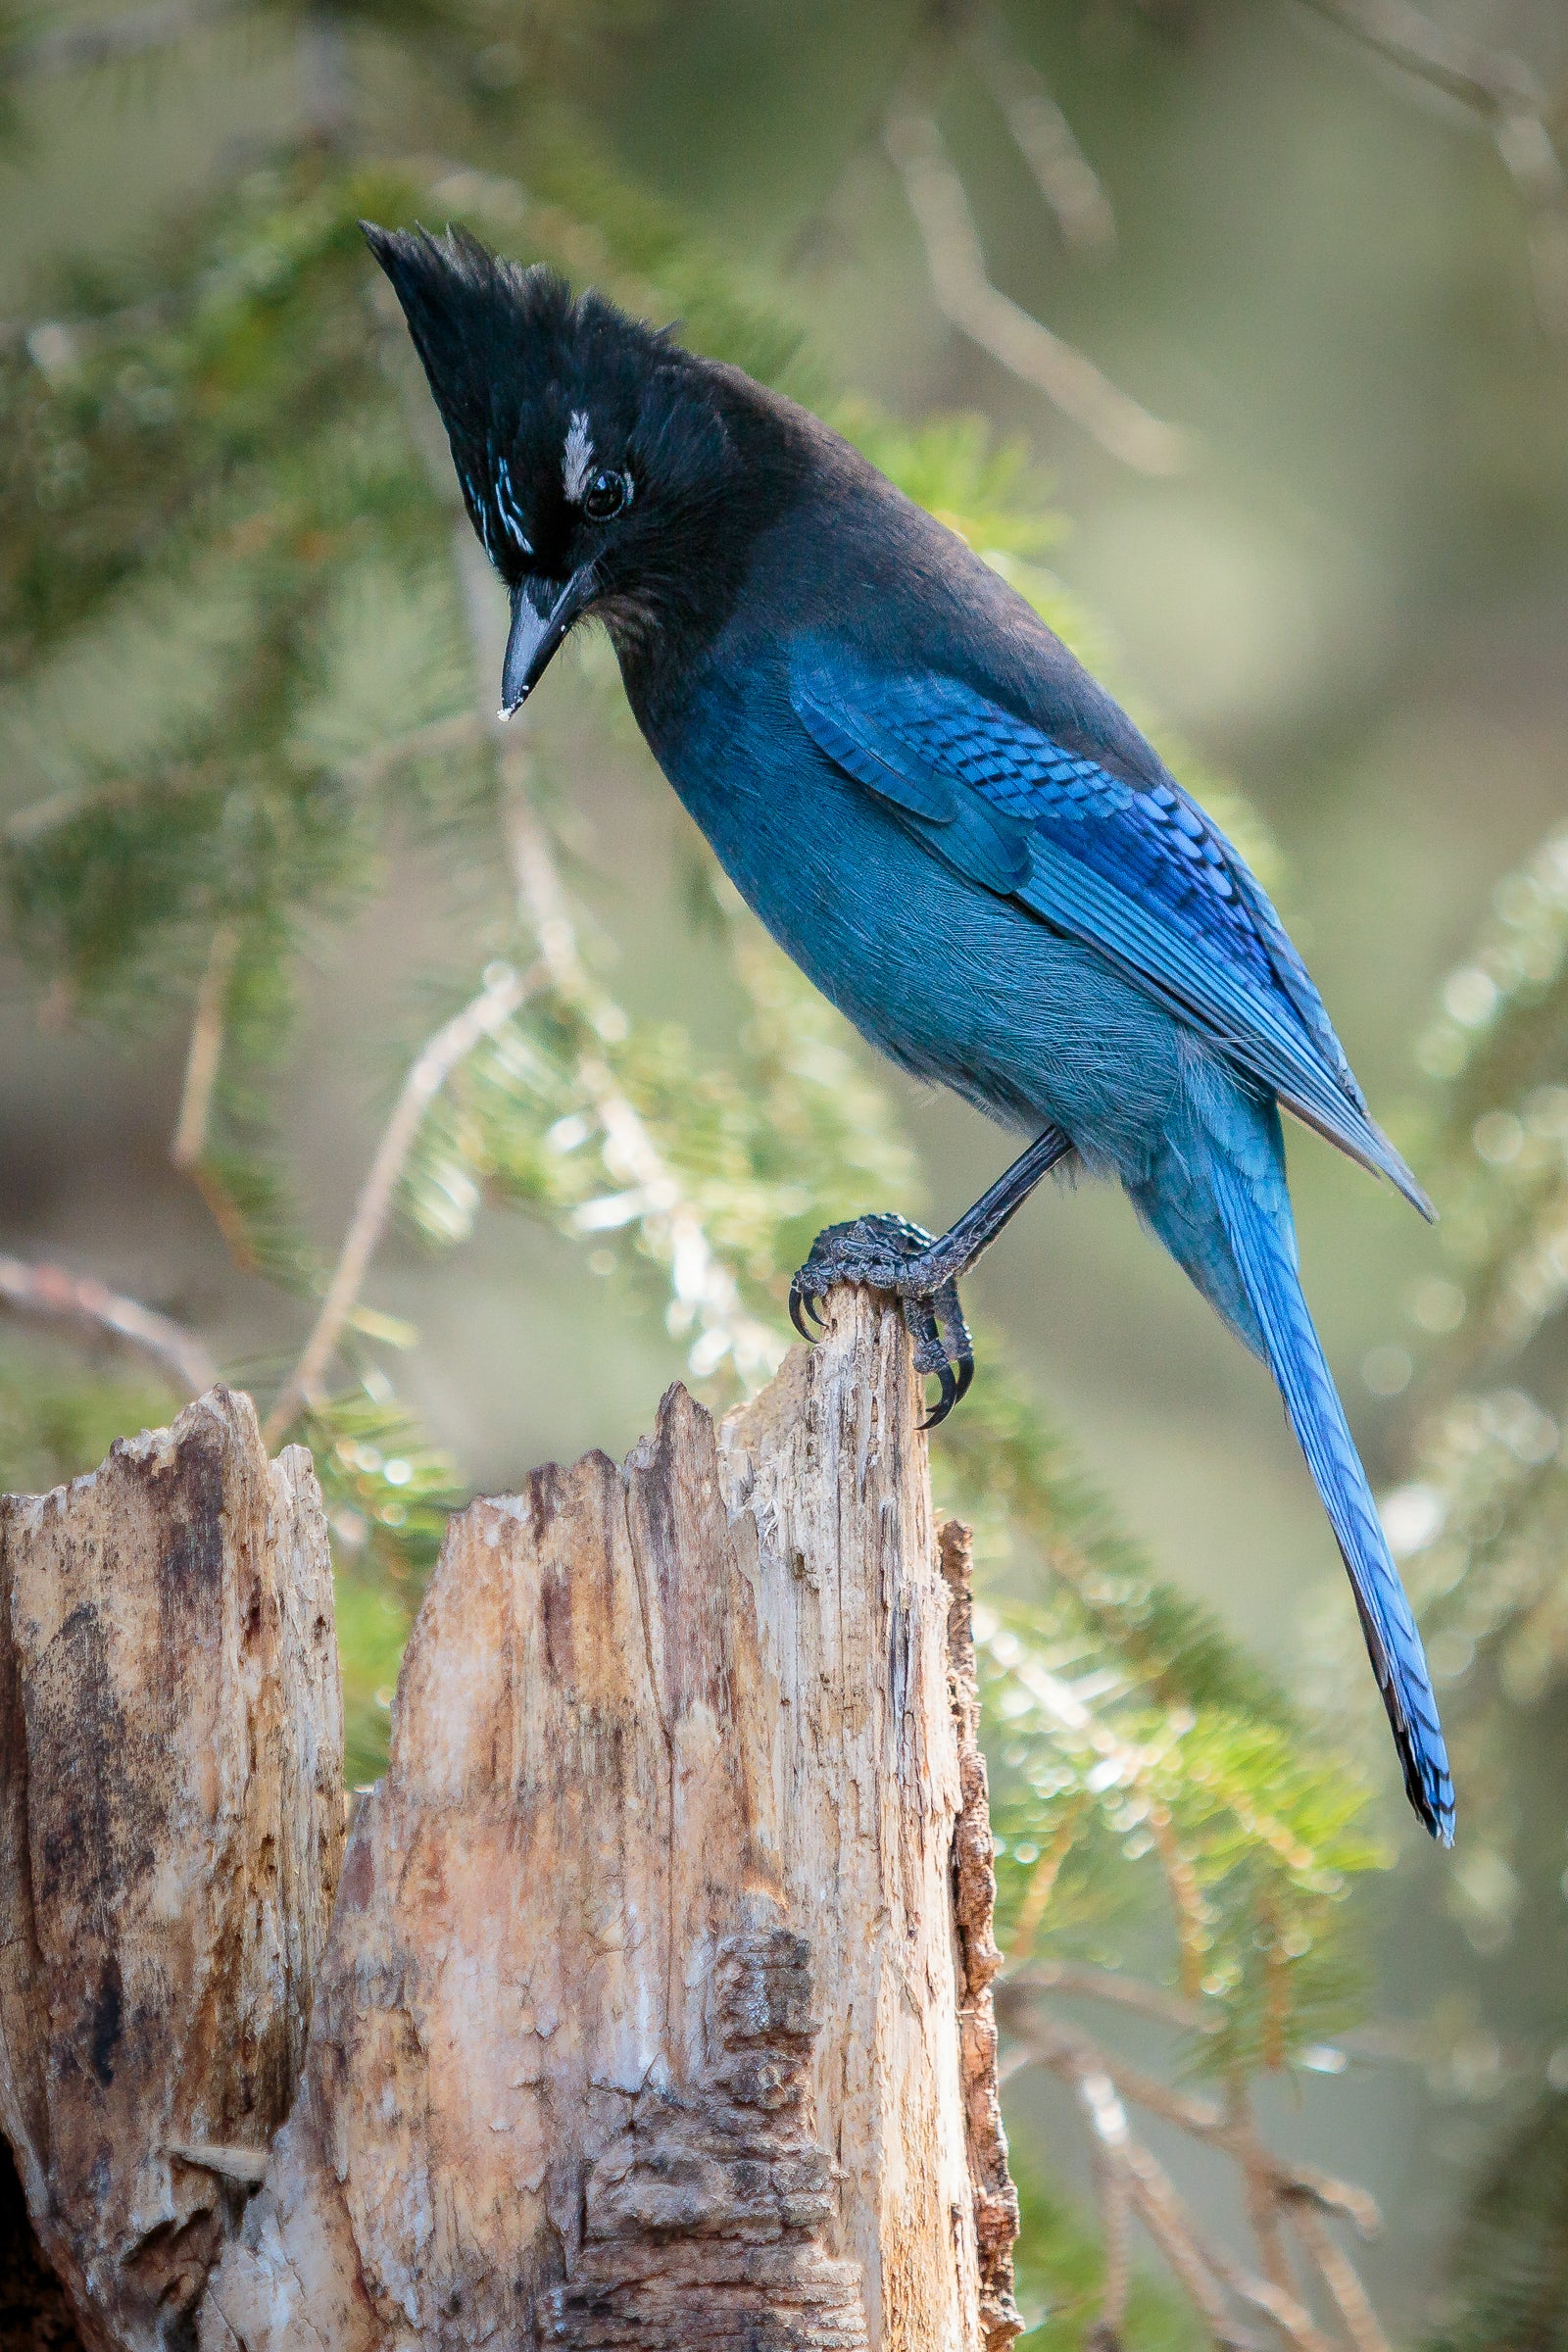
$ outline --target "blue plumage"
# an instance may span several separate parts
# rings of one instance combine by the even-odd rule
[[[902,1297],[921,1368],[939,1375],[944,1411],[962,1394],[972,1363],[955,1283],[1050,1166],[1067,1154],[1122,1183],[1140,1215],[1273,1376],[1344,1554],[1414,1808],[1438,1838],[1452,1838],[1452,1788],[1422,1648],[1300,1290],[1278,1109],[1282,1103],[1425,1208],[1419,1186],[1371,1117],[1316,990],[1255,877],[1111,700],[999,576],[817,421],[766,390],[472,245],[371,233],[425,361],[470,506],[514,599],[505,691],[509,709],[525,696],[581,612],[609,626],[632,707],[655,755],[749,904],[808,975],[879,1049],[1037,1139],[976,1207],[936,1242],[892,1217],[867,1218],[820,1237],[791,1295],[797,1319],[834,1280],[873,1281]]]

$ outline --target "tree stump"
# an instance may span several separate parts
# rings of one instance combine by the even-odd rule
[[[204,2352],[462,2352],[482,2345],[697,2352],[999,2352],[1018,2329],[1010,2294],[1011,2193],[996,2098],[990,1841],[975,1718],[963,1531],[933,1529],[908,1343],[887,1300],[842,1291],[821,1348],[794,1352],[768,1391],[719,1426],[678,1386],[623,1466],[595,1453],[455,1518],[403,1662],[387,1775],[359,1807],[325,1941],[318,1932],[338,1857],[321,1810],[337,1793],[341,1733],[322,1701],[324,1534],[298,1449],[268,1471],[246,1402],[215,1391],[165,1436],[117,1448],[97,1481],[6,1507],[0,1725],[7,1763],[0,1897],[15,1922],[0,1986],[4,2122],[40,2247],[86,2346],[199,2343]],[[32,1731],[106,1643],[122,1730],[84,1773]],[[73,1856],[73,1911],[41,1930],[26,1896],[53,1839]],[[122,1984],[115,2063],[103,2080],[110,1957]],[[172,1762],[156,1805],[128,1793],[159,1745]]]
[[[45,2270],[58,2278],[82,2345],[149,2352],[193,2341],[196,2307],[294,2098],[343,1845],[342,1725],[326,1529],[309,1453],[296,1446],[269,1465],[250,1399],[215,1389],[167,1431],[117,1444],[100,1471],[44,1496],[0,1501],[0,2113]],[[15,2230],[7,2266],[15,2343],[70,2343]]]

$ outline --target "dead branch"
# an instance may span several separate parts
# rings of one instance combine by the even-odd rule
[[[188,1173],[196,1169],[206,1153],[213,1099],[221,1057],[226,999],[238,953],[239,935],[235,924],[225,921],[217,926],[196,999],[178,1114],[170,1147],[170,1160],[175,1169]]]
[[[1102,259],[1114,250],[1116,239],[1115,217],[1108,195],[1081,148],[1067,119],[1039,74],[1011,42],[1000,11],[991,7],[979,17],[969,37],[969,54],[1057,226],[1064,246],[1078,258]]]
[[[265,1430],[268,1445],[275,1444],[290,1427],[300,1407],[319,1400],[322,1383],[360,1295],[371,1259],[382,1238],[399,1179],[429,1107],[450,1077],[486,1038],[494,1036],[538,987],[539,973],[518,974],[511,965],[499,963],[490,969],[480,993],[428,1040],[410,1068],[356,1202],[337,1262],[314,1327],[295,1367],[272,1405]]]
[[[1354,2268],[1333,2238],[1319,2214],[1299,2199],[1289,2206],[1291,2223],[1328,2290],[1353,2352],[1390,2352],[1389,2344],[1364,2287]]]
[[[30,1264],[9,1255],[0,1255],[0,1299],[23,1311],[74,1323],[123,1342],[158,1363],[185,1391],[194,1396],[213,1386],[218,1376],[214,1361],[201,1340],[176,1322],[127,1296],[114,1292],[95,1278],[76,1276],[55,1263]]]
[[[936,303],[951,322],[1011,373],[1037,389],[1109,454],[1140,472],[1168,476],[1188,469],[1194,453],[1189,435],[1155,417],[1110,381],[1089,357],[1067,343],[993,284],[963,183],[949,160],[932,117],[899,107],[886,120],[882,142],[899,172],[910,213],[922,240]]]
[[[1103,2049],[1093,2037],[1019,1998],[1028,1989],[1012,1980],[999,1987],[999,2004],[1011,2046],[1004,2071],[1009,2076],[1033,2062],[1045,2066],[1070,2086],[1090,2127],[1107,2253],[1106,2327],[1119,2260],[1120,2199],[1125,2192],[1219,2345],[1252,2341],[1237,2331],[1230,2307],[1237,2302],[1266,2317],[1294,2352],[1330,2352],[1330,2346],[1298,2291],[1290,2267],[1285,2230],[1294,2227],[1336,2310],[1352,2352],[1387,2352],[1372,2307],[1353,2266],[1326,2230],[1325,2216],[1348,2220],[1364,2237],[1380,2229],[1379,2209],[1365,2191],[1312,2168],[1288,2164],[1261,2140],[1246,2098],[1232,2095],[1222,2103],[1176,2088]],[[1242,2175],[1245,2203],[1258,2250],[1261,2276],[1243,2267],[1205,2240],[1166,2174],[1131,2127],[1128,2107],[1140,2108],[1231,2158]]]
[[[1103,2075],[1125,2101],[1145,2109],[1252,2168],[1267,2184],[1271,2197],[1348,2220],[1363,2238],[1373,2238],[1381,2231],[1382,2218],[1375,2200],[1367,2192],[1318,2169],[1290,2164],[1276,2156],[1260,2138],[1249,2112],[1174,2089],[1131,2063],[1105,2051],[1092,2036],[1042,2012],[1023,2008],[1015,1998],[1016,1981],[1008,1979],[998,1987],[1008,2032],[1022,2049],[1057,2071],[1081,2070]]]
[[[1055,1991],[1071,1996],[1102,2000],[1138,2012],[1183,2032],[1202,2033],[1204,2022],[1200,2003],[1117,1971],[1081,1964],[1034,1957],[1021,1967],[1010,1967],[1004,1984],[1008,1990]]]
[[[1447,96],[1486,123],[1525,211],[1535,302],[1543,330],[1555,341],[1568,335],[1568,175],[1553,136],[1559,125],[1558,106],[1537,70],[1514,51],[1496,48],[1437,24],[1409,0],[1302,0],[1302,4],[1412,79]]]

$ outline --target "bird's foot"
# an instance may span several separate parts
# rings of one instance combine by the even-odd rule
[[[789,1297],[791,1319],[803,1338],[812,1340],[805,1316],[820,1323],[822,1300],[836,1284],[847,1283],[885,1292],[897,1297],[913,1343],[915,1371],[938,1378],[940,1396],[922,1426],[929,1429],[942,1421],[967,1391],[974,1373],[972,1345],[954,1277],[936,1259],[938,1246],[930,1234],[896,1214],[875,1213],[827,1228],[817,1236],[806,1262],[792,1280]]]

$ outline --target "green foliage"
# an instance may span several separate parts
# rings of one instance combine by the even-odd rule
[[[385,1770],[391,1708],[403,1651],[412,1623],[411,1611],[396,1590],[377,1578],[350,1571],[338,1573],[335,1582],[336,1620],[343,1688],[346,1782],[350,1788],[363,1790]]]
[[[1426,1176],[1441,1209],[1442,1270],[1418,1284],[1408,1299],[1412,1343],[1421,1357],[1408,1428],[1408,1478],[1387,1503],[1392,1535],[1420,1611],[1465,1799],[1459,1852],[1446,1896],[1457,1925],[1482,1954],[1508,1951],[1522,1923],[1559,1913],[1560,1829],[1528,1800],[1553,1767],[1558,1732],[1550,1702],[1568,1683],[1568,1473],[1561,1445],[1568,1407],[1568,834],[1555,833],[1494,892],[1492,914],[1466,959],[1448,978],[1416,1054],[1428,1078]],[[1539,2092],[1553,2043],[1568,2028],[1561,2002],[1528,2030],[1510,2013],[1511,2072],[1520,2097],[1541,2097],[1485,2167],[1454,2255],[1452,2316],[1433,2340],[1443,2352],[1561,2342],[1568,2303],[1561,2220],[1566,2113],[1559,2095]]]
[[[0,1351],[0,1489],[13,1493],[42,1493],[97,1468],[116,1440],[168,1422],[178,1401],[171,1388],[159,1379],[105,1369],[84,1375],[81,1360],[59,1347],[37,1340],[28,1343],[9,1336]]]
[[[462,1499],[459,1477],[451,1458],[428,1443],[414,1420],[398,1406],[383,1377],[371,1374],[359,1390],[343,1393],[311,1408],[305,1423],[338,1551],[358,1573],[410,1598],[416,1595],[437,1555],[450,1512]]]
[[[992,1604],[976,1610],[975,1630],[992,1762],[1001,1941],[1017,1961],[1039,1950],[1173,1981],[1195,2005],[1194,2065],[1223,2075],[1285,2066],[1354,2018],[1361,1987],[1345,1903],[1355,1880],[1387,1859],[1368,1826],[1368,1790],[1339,1755],[1318,1752],[1283,1694],[1196,1603],[1155,1579],[1025,1396],[989,1362],[975,1410],[948,1424],[935,1467],[942,1497],[973,1522]]]
[[[1410,1318],[1426,1347],[1417,1392],[1410,1480],[1392,1500],[1393,1526],[1424,1616],[1475,1793],[1467,1827],[1473,1844],[1505,1856],[1518,1830],[1505,1758],[1511,1717],[1561,1686],[1568,1663],[1568,1480],[1560,1447],[1568,1386],[1568,1096],[1563,1080],[1568,1019],[1568,837],[1555,835],[1494,894],[1494,916],[1466,962],[1450,976],[1417,1055],[1432,1079],[1430,1180],[1445,1216],[1438,1232],[1444,1269],[1412,1292]]]
[[[911,423],[891,417],[859,399],[838,402],[832,418],[838,428],[912,498],[987,556],[1028,558],[1042,554],[1061,537],[1062,524],[1045,506],[1046,491],[1027,444],[1021,438],[999,443],[989,420],[977,416],[943,416]]]

